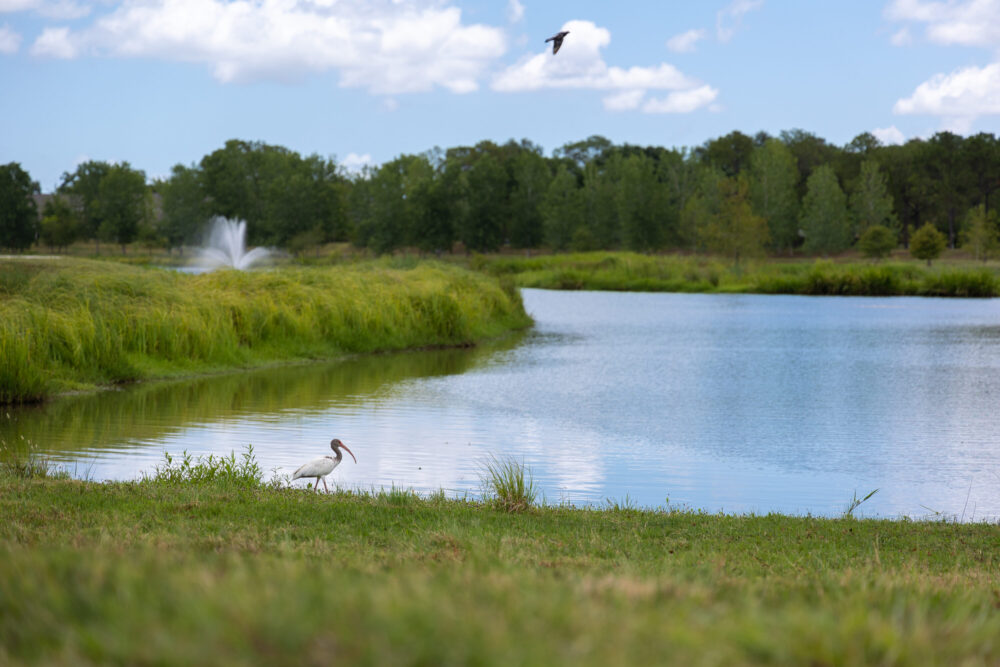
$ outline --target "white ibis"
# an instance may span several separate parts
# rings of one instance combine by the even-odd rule
[[[341,462],[343,458],[341,448],[347,451],[357,463],[356,458],[351,450],[338,439],[333,439],[330,443],[331,448],[335,454],[335,457],[328,455],[316,458],[303,465],[294,472],[292,478],[293,481],[300,478],[316,478],[315,488],[318,492],[318,485],[320,480],[324,482],[324,487],[328,493],[329,491],[327,484],[325,480],[325,476],[332,472]]]
[[[562,31],[544,41],[546,42],[553,41],[553,56],[557,53],[561,46],[564,38],[569,34],[569,31]]]

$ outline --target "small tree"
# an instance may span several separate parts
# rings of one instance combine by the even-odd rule
[[[910,252],[912,256],[918,259],[925,259],[929,267],[933,259],[938,258],[945,248],[947,244],[947,238],[930,223],[926,223],[912,234],[910,241]]]
[[[985,206],[981,205],[970,210],[966,220],[966,226],[962,233],[962,245],[973,252],[976,259],[981,259],[984,263],[1000,249],[1000,237],[998,233],[996,211],[986,212]]]
[[[898,243],[897,235],[894,231],[883,225],[876,224],[869,227],[863,232],[858,242],[858,247],[862,254],[866,257],[878,260],[888,256]]]
[[[703,232],[703,244],[712,252],[731,257],[738,267],[741,259],[763,255],[769,240],[769,231],[765,219],[753,213],[748,192],[748,184],[745,177],[725,178],[719,183],[720,209],[711,219]]]

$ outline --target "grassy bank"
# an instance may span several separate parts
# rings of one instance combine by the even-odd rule
[[[472,263],[473,268],[495,275],[511,276],[518,286],[558,289],[689,292],[735,292],[777,294],[881,296],[911,295],[916,296],[1000,297],[1000,268],[966,260],[939,263],[929,268],[920,262],[899,260],[874,264],[869,261],[789,260],[773,259],[744,264],[738,267],[726,261],[705,256],[652,256],[623,252],[595,252],[532,257],[490,256],[476,257]]]
[[[986,525],[765,516],[727,516],[613,507],[597,510],[534,506],[509,513],[510,504],[417,497],[405,491],[318,493],[263,484],[251,460],[236,458],[209,474],[184,472],[180,463],[138,482],[95,484],[4,467],[0,471],[0,664],[426,664],[430,665],[787,664],[998,664],[1000,653],[1000,527]]]
[[[62,391],[151,378],[184,375],[284,361],[338,357],[347,354],[430,346],[466,344],[530,324],[516,290],[493,279],[446,265],[427,263],[403,267],[387,262],[370,262],[323,268],[294,268],[257,272],[221,271],[198,276],[113,263],[66,258],[57,260],[0,260],[0,403],[41,399]]]

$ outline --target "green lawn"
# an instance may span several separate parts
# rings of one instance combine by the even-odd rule
[[[536,505],[518,514],[501,511],[499,503],[419,497],[404,491],[320,494],[258,483],[259,475],[239,478],[240,462],[229,473],[205,477],[173,472],[133,483],[95,483],[31,475],[8,466],[0,476],[0,664],[79,664],[650,665],[812,664],[997,665],[1000,661],[1000,529],[997,525],[769,516],[732,516],[621,507],[598,510]]]

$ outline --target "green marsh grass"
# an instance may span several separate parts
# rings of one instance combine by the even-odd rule
[[[845,509],[843,516],[846,518],[853,517],[853,513],[855,509],[875,495],[880,490],[876,488],[860,499],[855,491],[851,501],[850,501]]]
[[[23,438],[0,438],[0,470],[4,474],[24,479],[57,477],[62,478],[68,477],[67,473],[61,469],[48,457],[40,453],[35,442]]]
[[[735,266],[728,262],[707,256],[647,255],[625,252],[593,252],[531,257],[485,256],[473,258],[473,268],[509,278],[519,286],[557,289],[686,292],[735,292],[802,295],[991,297],[1000,296],[1000,269],[983,267],[981,263],[968,262],[958,265],[942,263],[928,269],[919,262],[835,262],[828,260],[788,260],[774,259]]]
[[[223,455],[218,456],[212,455],[194,457],[185,451],[178,459],[168,453],[164,454],[165,462],[155,467],[153,473],[146,476],[146,481],[158,484],[175,485],[183,484],[204,485],[212,484],[233,487],[257,488],[263,484],[263,472],[254,456],[252,444],[248,446],[238,459],[234,451],[228,457]]]
[[[616,506],[605,510],[537,505],[529,512],[511,513],[484,501],[417,496],[399,489],[374,492],[340,490],[327,494],[224,479],[98,483],[0,474],[0,664],[510,665],[785,664],[996,665],[1000,659],[1000,530],[997,525],[776,516],[737,516]]]
[[[531,471],[523,462],[510,457],[501,457],[491,456],[482,463],[481,481],[484,497],[489,504],[505,512],[516,513],[527,511],[534,505],[538,494]]]
[[[40,400],[58,392],[157,377],[179,376],[279,362],[334,358],[352,354],[420,347],[465,345],[531,324],[515,289],[494,279],[451,266],[426,262],[403,269],[386,262],[367,262],[324,268],[291,268],[258,272],[221,271],[194,276],[177,272],[105,262],[65,259],[58,262],[0,261],[0,403]]]

